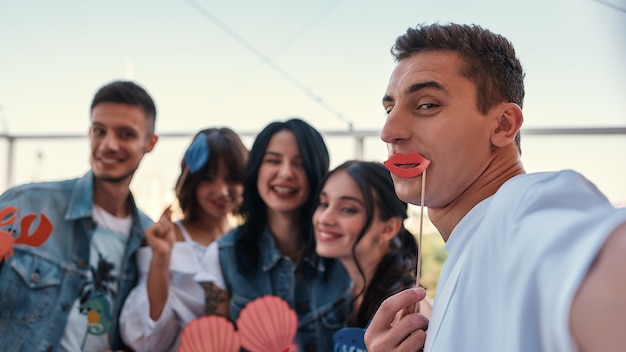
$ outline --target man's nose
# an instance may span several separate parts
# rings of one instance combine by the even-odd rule
[[[104,137],[101,144],[100,145],[101,149],[108,150],[117,150],[119,147],[119,142],[117,136],[116,136],[112,133],[107,133]]]
[[[383,126],[380,136],[383,141],[387,143],[396,143],[403,140],[409,139],[411,129],[403,121],[407,119],[403,119],[399,111],[392,110],[388,115]]]

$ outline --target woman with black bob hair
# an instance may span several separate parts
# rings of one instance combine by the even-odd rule
[[[331,351],[333,333],[344,325],[347,305],[351,296],[350,279],[343,267],[333,259],[318,258],[313,246],[306,246],[314,240],[311,218],[317,202],[316,192],[329,167],[328,150],[320,133],[302,119],[293,118],[283,122],[272,122],[258,134],[251,148],[245,176],[241,214],[244,219],[244,224],[233,230],[209,247],[203,259],[203,267],[196,277],[206,290],[206,313],[224,315],[235,323],[242,308],[252,300],[267,295],[275,295],[286,301],[297,313],[299,325],[295,342],[301,350]]]
[[[381,163],[355,160],[351,160],[343,163],[328,174],[322,183],[318,204],[313,216],[317,254],[323,257],[339,259],[348,272],[353,282],[353,298],[351,302],[351,312],[347,323],[349,327],[365,328],[384,299],[406,288],[414,287],[416,282],[417,244],[414,236],[404,227],[404,221],[407,217],[407,203],[400,200],[396,195],[389,171]]]

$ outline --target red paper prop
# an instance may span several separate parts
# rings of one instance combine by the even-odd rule
[[[216,315],[204,316],[193,320],[185,327],[180,336],[180,341],[179,352],[238,352],[240,349],[240,339],[232,323],[225,318]]]
[[[225,318],[215,315],[201,317],[193,320],[184,328],[180,338],[179,352],[211,352],[215,351],[236,352],[241,348],[251,352],[295,352],[299,348],[294,343],[298,324],[297,315],[284,300],[276,296],[268,295],[256,299],[247,304],[242,310],[237,321],[238,330],[234,330],[233,324]]]
[[[293,352],[297,351],[297,347],[293,342],[295,338],[297,331],[298,320],[297,315],[284,300],[276,296],[267,295],[251,302],[243,308],[237,321],[238,329],[241,337],[242,347],[248,351],[261,352]]]
[[[13,225],[17,219],[17,215],[18,209],[13,206],[7,206],[0,210],[0,256],[3,260],[8,261],[10,256],[14,255],[13,246],[16,244],[22,244],[36,247],[40,246],[48,239],[52,232],[53,225],[43,212],[39,214],[40,217],[39,222],[34,230],[30,232],[31,226],[38,216],[37,214],[27,214],[21,219],[19,224],[20,228],[20,236],[14,237],[15,230],[13,230],[11,225]]]
[[[394,175],[405,178],[411,178],[419,176],[430,165],[430,161],[416,152],[412,152],[407,154],[398,153],[394,153],[388,160],[383,163],[388,170]]]

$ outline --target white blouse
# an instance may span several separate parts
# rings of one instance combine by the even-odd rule
[[[204,290],[194,279],[200,267],[200,262],[207,248],[193,241],[183,225],[179,221],[175,222],[186,240],[175,243],[172,251],[170,269],[170,284],[168,297],[162,313],[157,322],[151,319],[149,313],[149,302],[147,292],[147,277],[152,254],[151,247],[141,247],[137,253],[137,263],[140,277],[138,284],[131,292],[125,302],[120,318],[120,330],[125,343],[137,351],[177,351],[179,342],[179,336],[183,328],[189,321],[202,315],[205,303]]]
[[[217,241],[212,241],[208,246],[203,257],[200,259],[200,267],[194,279],[199,283],[209,282],[214,284],[222,290],[226,289],[225,281],[223,276],[219,259],[219,247]]]

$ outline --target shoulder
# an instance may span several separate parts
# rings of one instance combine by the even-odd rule
[[[239,228],[234,228],[225,234],[216,241],[218,246],[220,250],[224,248],[232,247],[235,243],[240,236],[241,238],[241,233]]]
[[[545,172],[521,175],[515,177],[506,182],[493,197],[491,209],[516,210],[520,212],[554,209],[568,209],[578,211],[587,211],[593,208],[608,208],[612,206],[605,195],[591,182],[579,173],[571,170],[565,170],[557,172]]]
[[[154,223],[153,219],[151,218],[142,210],[136,205],[134,197],[132,193],[130,193],[128,198],[131,206],[133,210],[133,222],[138,222],[142,229],[146,229],[147,228]]]
[[[593,183],[581,174],[572,170],[564,170],[555,172],[542,172],[519,175],[504,183],[497,194],[504,194],[519,193],[520,191],[529,192],[530,195],[542,195],[546,193],[553,195],[560,194],[566,196],[585,196],[599,198],[606,200],[606,198]]]
[[[44,182],[25,184],[13,187],[9,189],[0,195],[0,208],[15,207],[21,213],[37,212],[44,211],[48,217],[53,216],[62,216],[72,201],[72,195],[76,179],[71,180]]]
[[[139,222],[140,226],[145,229],[147,228],[155,222],[146,214],[141,210],[137,208],[137,215]]]
[[[29,197],[42,194],[47,192],[51,193],[64,192],[71,192],[78,179],[69,179],[67,180],[53,181],[30,183],[15,186],[8,189],[0,196],[1,198],[18,197]]]
[[[505,183],[491,199],[484,211],[486,220],[481,223],[497,231],[514,237],[518,233],[524,233],[519,239],[524,241],[559,242],[570,243],[574,240],[573,233],[590,239],[589,230],[582,230],[587,227],[597,231],[608,224],[605,220],[615,209],[606,197],[593,183],[577,172],[570,170],[565,171],[536,173],[517,176]]]

